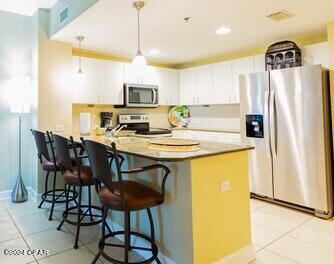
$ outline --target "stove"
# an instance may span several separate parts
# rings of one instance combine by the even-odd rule
[[[127,125],[126,130],[136,131],[136,136],[147,137],[153,137],[172,136],[172,131],[168,129],[158,128],[151,128],[150,125],[150,120],[149,115],[145,114],[121,114],[119,115],[118,116],[118,124],[123,125]]]

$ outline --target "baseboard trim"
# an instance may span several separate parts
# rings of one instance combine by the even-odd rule
[[[37,201],[38,203],[39,199],[40,195],[30,186],[28,186],[27,189],[29,194],[29,198],[36,203]]]
[[[255,254],[254,247],[253,245],[249,245],[234,253],[226,257],[221,260],[216,262],[215,264],[246,264],[252,262],[254,259],[255,261]]]
[[[0,200],[7,200],[11,198],[11,191],[13,190],[8,190],[4,191],[1,191],[0,194]]]
[[[159,258],[162,264],[177,264],[175,261],[161,253],[160,251],[159,254]],[[134,245],[140,247],[150,247],[150,244],[145,242],[142,240],[141,240],[136,239],[131,241],[134,242]],[[114,222],[109,218],[108,221],[108,225],[109,223],[113,230],[124,230],[124,228],[120,225]],[[145,258],[150,258],[151,256],[152,255],[148,252],[136,250],[134,250],[137,254]],[[123,242],[124,242],[124,238],[125,237],[121,236],[116,237],[118,238]]]

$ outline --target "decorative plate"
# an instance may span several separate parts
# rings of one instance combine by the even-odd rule
[[[177,127],[186,127],[190,122],[190,109],[186,106],[174,106],[176,107],[172,107],[169,112],[168,119],[172,126]]]

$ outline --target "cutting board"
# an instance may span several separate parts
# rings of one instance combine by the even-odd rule
[[[153,139],[149,141],[149,143],[154,145],[171,146],[175,147],[194,146],[198,146],[200,143],[196,141],[192,140],[182,139],[177,139],[163,138],[159,138],[157,139]]]

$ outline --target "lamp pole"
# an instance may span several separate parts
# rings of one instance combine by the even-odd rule
[[[11,198],[12,202],[18,203],[26,201],[28,197],[28,193],[23,181],[21,171],[21,139],[22,121],[22,117],[20,113],[19,115],[19,166],[18,177],[15,185],[13,189],[11,194]]]

